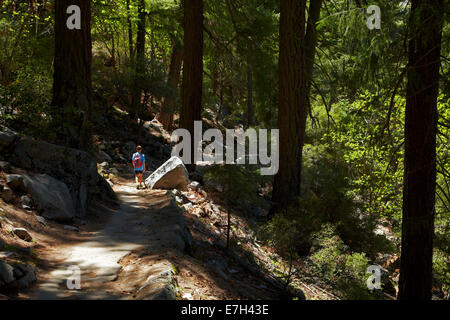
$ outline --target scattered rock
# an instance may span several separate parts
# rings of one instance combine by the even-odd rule
[[[11,283],[15,280],[14,275],[14,268],[10,265],[2,260],[0,260],[0,283],[10,284]]]
[[[193,296],[191,295],[193,294],[188,293],[184,293],[182,296],[183,299],[188,300],[194,300]]]
[[[181,197],[177,196],[175,196],[175,201],[179,204],[183,204],[183,199]]]
[[[28,264],[15,264],[14,266],[15,270],[17,269],[22,275],[21,277],[17,279],[17,285],[19,289],[23,289],[28,288],[31,284],[35,282],[36,280],[35,270],[33,266]]]
[[[200,218],[201,217],[205,217],[206,215],[204,211],[200,208],[195,208],[192,212],[192,214]]]
[[[218,207],[214,204],[212,203],[208,203],[204,206],[204,210],[207,215],[213,218],[219,218],[220,216],[220,211]]]
[[[188,187],[190,189],[196,191],[199,189],[200,185],[200,183],[196,181],[194,181],[190,183]]]
[[[5,202],[10,203],[14,200],[14,194],[12,190],[9,187],[5,186],[4,186],[2,191],[1,192],[1,197]]]
[[[47,225],[46,220],[44,217],[40,216],[36,216],[37,221],[44,226],[45,226]]]
[[[78,232],[79,230],[79,228],[74,226],[65,225],[64,228],[64,230],[73,231]]]
[[[0,170],[6,173],[10,173],[12,169],[12,168],[9,162],[4,161],[0,161]]]
[[[171,193],[174,197],[179,196],[177,197],[182,197],[182,195],[180,191],[176,189],[172,189],[174,190],[171,190]]]
[[[12,231],[16,236],[23,240],[27,242],[31,242],[32,241],[32,237],[31,236],[27,230],[23,228],[14,228]]]
[[[189,211],[193,210],[193,204],[191,203],[187,203],[182,206],[184,209],[184,210]]]
[[[48,219],[63,222],[72,220],[76,215],[71,196],[69,190],[65,184],[47,175],[43,174],[44,175],[37,175],[33,176],[29,175],[24,175],[24,182],[26,191],[31,194],[42,216]]]
[[[73,204],[73,200],[68,188],[64,183],[53,178],[47,175],[38,175],[32,176],[28,175],[24,175],[24,182],[27,192],[32,195],[33,200],[44,218],[61,222],[71,221],[75,217],[76,213]]]
[[[152,275],[148,277],[145,284],[137,291],[136,295],[136,299],[141,300],[176,300],[176,290],[173,277],[174,272],[173,271],[174,269],[172,265],[166,265],[158,264],[152,267],[151,272],[148,272]]]
[[[33,202],[31,198],[29,196],[25,195],[21,197],[21,200],[23,209],[27,210],[31,210],[31,209],[33,206]]]
[[[23,191],[24,189],[23,177],[21,175],[11,174],[6,176],[6,182],[7,184],[12,190]]]
[[[181,159],[177,157],[172,157],[152,174],[146,181],[146,185],[153,189],[157,189],[170,190],[174,189],[183,190],[189,183],[189,175],[186,168],[183,163]]]
[[[104,162],[100,164],[100,168],[106,171],[107,170],[109,169],[109,164],[108,162]]]
[[[28,171],[46,174],[64,183],[69,189],[75,211],[81,216],[85,215],[88,206],[94,198],[106,199],[111,199],[116,200],[117,198],[112,189],[101,176],[97,172],[96,159],[88,153],[80,150],[68,148],[20,136],[13,133],[0,131],[0,149],[4,150],[3,156],[11,163],[18,167]]]

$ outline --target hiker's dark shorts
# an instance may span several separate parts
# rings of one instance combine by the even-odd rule
[[[135,173],[136,175],[143,174],[143,170],[135,170]]]

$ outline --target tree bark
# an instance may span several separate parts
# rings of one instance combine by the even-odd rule
[[[279,149],[280,153],[279,171],[275,177],[272,197],[275,204],[271,211],[271,215],[289,207],[300,194],[300,186],[302,159],[302,149],[306,124],[307,106],[305,92],[304,56],[305,14],[305,8],[306,0],[282,0],[280,4],[281,13],[280,18],[279,68],[279,94],[278,117],[278,126],[280,133]]]
[[[138,15],[139,19],[137,28],[136,47],[135,74],[135,85],[133,91],[132,106],[130,114],[133,120],[137,120],[140,115],[142,111],[142,105],[141,101],[142,97],[142,92],[139,85],[140,79],[140,74],[144,73],[145,67],[145,48],[146,26],[145,0],[139,0],[138,9]]]
[[[432,265],[435,209],[436,175],[436,141],[438,112],[437,103],[441,44],[443,20],[443,0],[411,0],[410,28],[409,55],[408,78],[405,120],[405,164],[404,181],[401,266],[399,289],[399,300],[429,300],[432,296]]]
[[[178,90],[180,79],[181,69],[183,61],[183,49],[182,44],[177,41],[175,41],[172,51],[171,60],[169,68],[169,73],[167,81],[168,86],[175,92]],[[173,128],[173,123],[174,113],[176,108],[177,100],[175,97],[165,97],[163,104],[162,103],[159,119],[163,125],[166,130],[171,131]]]
[[[127,0],[126,2],[127,14],[128,34],[128,42],[130,59],[132,59],[134,54],[133,43],[133,33],[132,26],[131,17],[130,0]]]
[[[92,108],[92,94],[91,71],[92,53],[91,30],[91,2],[79,0],[57,0],[55,4],[55,50],[52,107],[52,115],[55,126],[62,134],[58,137],[66,146],[88,150],[90,146],[90,139]],[[71,30],[67,27],[66,22],[70,15],[65,12],[70,5],[77,5],[81,10],[81,30],[75,29]]]
[[[306,86],[306,94],[308,105],[308,109],[311,110],[310,95],[312,82],[317,43],[317,30],[316,25],[320,18],[320,13],[322,2],[322,0],[313,0],[315,1],[310,1],[308,21],[305,38],[305,64]]]
[[[188,165],[188,169],[191,171],[195,170],[194,155],[194,121],[201,121],[202,98],[203,78],[203,0],[191,0],[184,3],[184,61],[183,74],[182,103],[180,117],[180,128],[184,128],[190,132],[192,137],[192,153],[191,165]]]
[[[254,111],[253,98],[253,70],[251,58],[250,53],[248,53],[247,58],[247,127],[251,127],[255,125]]]

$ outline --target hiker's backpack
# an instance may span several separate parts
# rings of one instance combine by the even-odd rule
[[[136,153],[133,158],[133,164],[134,168],[138,168],[142,167],[142,159],[141,161],[142,154],[138,153]]]

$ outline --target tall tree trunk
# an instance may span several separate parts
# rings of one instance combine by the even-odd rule
[[[183,76],[182,99],[182,104],[180,118],[180,127],[188,130],[192,136],[192,155],[191,164],[187,167],[191,171],[195,170],[194,153],[194,121],[201,121],[202,98],[203,78],[203,0],[191,0],[184,3],[184,59]]]
[[[175,40],[175,42],[172,51],[171,60],[169,68],[169,73],[167,81],[168,86],[175,92],[178,90],[180,79],[181,70],[183,59],[183,49],[182,44]],[[173,128],[173,121],[177,100],[175,97],[170,96],[165,98],[161,107],[159,119],[162,124],[166,130],[171,131]]]
[[[436,141],[438,112],[437,107],[438,86],[443,19],[443,0],[412,0],[409,33],[412,37],[409,43],[409,61],[405,124],[405,163],[403,205],[402,243],[400,280],[399,287],[399,299],[406,300],[427,300],[432,298],[432,265],[434,226],[436,179]]]
[[[130,59],[132,59],[134,54],[133,45],[133,33],[132,26],[131,17],[130,0],[127,0],[126,2],[127,14],[128,34],[128,42]]]
[[[300,186],[302,159],[302,150],[306,124],[307,106],[305,93],[304,58],[305,12],[306,0],[281,0],[280,5],[281,12],[280,19],[279,68],[279,95],[278,118],[278,126],[280,133],[279,149],[280,153],[279,171],[275,177],[272,197],[276,205],[272,208],[271,215],[289,207],[300,194]]]
[[[250,53],[248,53],[247,56],[247,126],[249,127],[254,126],[255,122],[254,115],[253,94],[253,70],[251,58]]]
[[[315,1],[310,1],[308,21],[305,38],[305,64],[306,86],[306,94],[308,105],[308,109],[311,109],[310,98],[310,94],[313,76],[314,63],[315,59],[317,43],[317,30],[316,25],[320,18],[320,13],[322,2],[322,0],[313,0]]]
[[[137,120],[142,112],[142,105],[141,100],[142,96],[142,92],[140,89],[140,74],[144,73],[145,67],[145,48],[146,26],[145,0],[139,0],[138,9],[138,15],[139,19],[137,29],[136,49],[135,72],[135,83],[133,96],[132,101],[132,106],[130,115],[133,120]]]
[[[55,49],[52,112],[55,128],[59,128],[58,132],[63,132],[61,142],[70,147],[86,149],[90,148],[90,133],[92,110],[92,94],[91,71],[92,52],[91,33],[91,2],[79,0],[57,0],[55,4]],[[70,5],[77,5],[81,10],[81,29],[68,29],[66,22],[70,15],[65,12]]]

